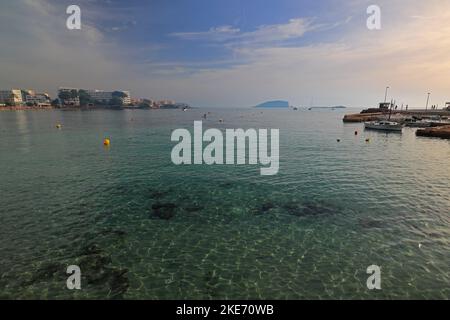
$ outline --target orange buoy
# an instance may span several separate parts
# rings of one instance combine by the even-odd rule
[[[110,144],[110,139],[106,138],[103,140],[103,145],[105,146],[109,146]]]

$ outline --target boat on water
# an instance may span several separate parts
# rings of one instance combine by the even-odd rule
[[[389,121],[373,121],[369,122],[365,122],[365,129],[375,130],[386,131],[402,132],[403,126],[403,125],[397,122]]]
[[[426,128],[431,127],[433,123],[430,121],[426,121],[423,120],[419,121],[405,121],[405,125],[406,127],[415,128]]]

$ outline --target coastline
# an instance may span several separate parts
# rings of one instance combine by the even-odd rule
[[[20,106],[16,106],[12,107],[0,107],[0,111],[43,111],[57,109],[59,108],[49,107],[36,107]]]
[[[348,114],[344,115],[343,122],[359,122],[372,121],[383,120],[385,116],[389,114],[389,112],[374,112],[372,113],[358,113]],[[417,109],[407,110],[392,112],[392,115],[415,116],[423,117],[432,116],[439,116],[450,117],[450,111],[444,110],[429,110]]]
[[[154,108],[145,108],[137,106],[124,106],[121,107],[117,106],[104,106],[74,107],[70,106],[64,107],[55,107],[51,106],[47,107],[41,107],[31,106],[33,107],[25,106],[12,106],[8,107],[0,107],[0,111],[47,111],[51,110],[70,111],[80,111],[103,110],[157,110],[162,109],[171,110],[169,109],[176,110],[183,110],[180,108],[168,108],[164,107]],[[190,106],[189,109],[193,109]]]

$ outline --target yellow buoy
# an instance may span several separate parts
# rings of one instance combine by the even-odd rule
[[[110,144],[110,139],[106,139],[108,138],[104,139],[103,143],[104,145],[105,146],[109,146]]]

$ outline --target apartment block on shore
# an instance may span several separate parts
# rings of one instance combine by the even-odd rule
[[[8,89],[6,90],[0,90],[0,103],[5,105],[18,106],[23,105],[22,92],[20,89]]]
[[[89,97],[90,103],[88,104],[109,104],[115,97],[121,100],[123,105],[130,105],[132,102],[131,95],[130,91],[122,90],[109,91],[93,89],[86,89],[72,88],[62,87],[58,89],[58,96],[63,105],[80,106],[82,102],[80,98],[83,93]]]
[[[0,104],[7,106],[24,106],[24,105],[28,106],[47,107],[51,105],[51,99],[48,93],[38,93],[34,90],[28,89],[9,89],[5,90],[0,90]]]

